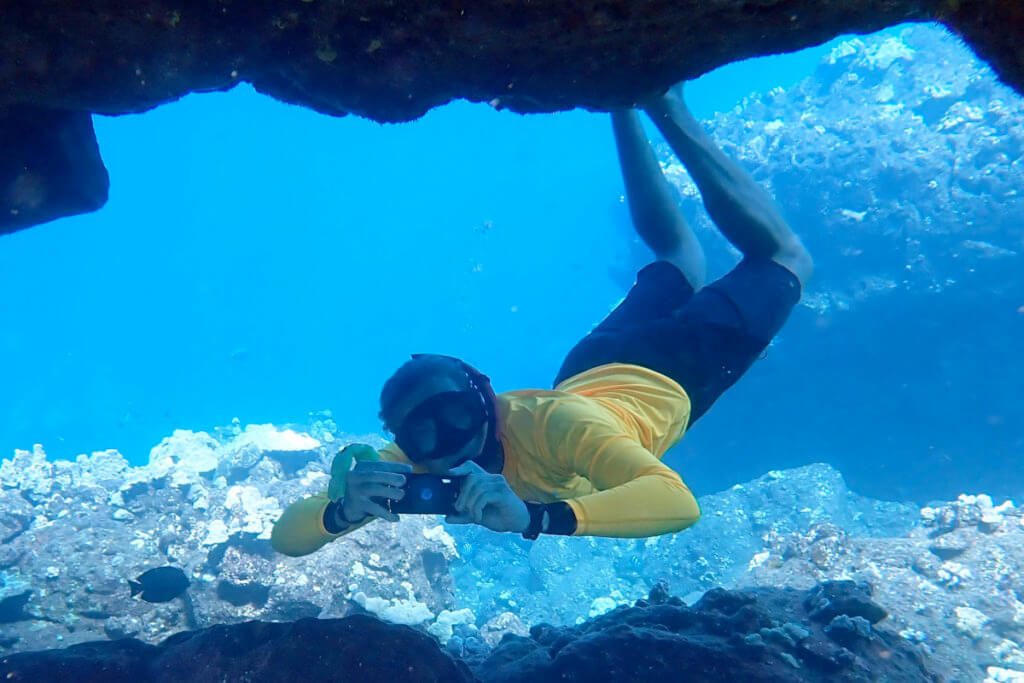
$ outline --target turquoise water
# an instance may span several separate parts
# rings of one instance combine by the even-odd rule
[[[382,444],[376,412],[379,387],[412,351],[459,355],[491,375],[498,391],[549,386],[567,350],[615,305],[649,256],[633,234],[607,115],[580,111],[525,117],[459,101],[408,124],[384,126],[352,117],[335,119],[274,102],[243,85],[228,93],[194,95],[142,115],[94,120],[112,184],[104,209],[0,238],[0,671],[16,669],[7,654],[131,636],[152,644],[186,628],[238,643],[238,621],[341,617],[362,610],[425,629],[459,657],[479,656],[486,640],[536,624],[576,624],[647,595],[656,581],[691,604],[711,588],[792,588],[838,578],[869,582],[889,617],[867,634],[887,638],[850,646],[856,600],[805,643],[798,624],[828,602],[789,594],[800,615],[772,611],[770,630],[745,606],[731,616],[727,650],[766,663],[757,642],[788,652],[773,664],[809,670],[845,660],[831,642],[854,648],[875,673],[914,650],[955,680],[1024,681],[1023,401],[1024,282],[1019,276],[1024,255],[1024,102],[950,36],[934,27],[897,28],[847,45],[830,66],[816,67],[832,46],[732,65],[687,85],[687,101],[717,141],[767,188],[816,258],[816,277],[763,357],[664,458],[698,497],[702,519],[687,531],[643,539],[542,537],[536,541],[410,513],[397,526],[379,523],[296,559],[269,541],[285,507],[327,487],[329,461],[343,442]],[[712,278],[736,261],[702,209],[687,175],[651,133],[684,211],[707,249]],[[131,598],[126,580],[162,565],[177,567],[192,582],[179,601],[155,604]],[[713,644],[738,602],[718,596],[714,628],[695,637],[707,677],[720,670]],[[647,662],[636,633],[653,633],[657,652],[677,658],[665,631],[635,631],[628,628],[629,656]],[[188,655],[189,675],[220,676],[218,655],[205,662]],[[300,656],[324,663],[332,654],[301,647]]]
[[[243,423],[304,421],[311,411],[331,409],[345,432],[375,431],[378,387],[410,351],[438,351],[462,356],[490,372],[499,390],[548,385],[566,350],[625,293],[608,268],[631,267],[625,249],[629,226],[607,115],[583,112],[522,116],[458,101],[409,124],[381,125],[354,117],[336,119],[282,104],[241,86],[230,92],[194,95],[141,115],[94,118],[100,148],[111,176],[110,201],[102,210],[9,235],[0,242],[0,317],[6,322],[0,330],[0,454],[41,442],[52,458],[116,447],[133,463],[145,463],[150,448],[175,428],[209,429],[238,417]],[[729,109],[750,92],[791,85],[810,73],[828,46],[727,66],[689,85],[688,100],[700,118]]]

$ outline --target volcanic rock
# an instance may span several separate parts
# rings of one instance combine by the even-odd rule
[[[54,1],[12,0],[4,4],[4,21],[0,26],[0,142],[5,154],[0,164],[0,234],[98,207],[106,200],[107,182],[87,113],[137,113],[197,91],[226,90],[244,80],[273,97],[333,115],[354,113],[383,121],[409,120],[458,97],[524,112],[543,112],[580,106],[595,109],[628,106],[681,80],[692,78],[732,61],[812,46],[844,33],[866,33],[906,21],[939,21],[953,29],[1012,86],[1024,89],[1024,10],[1018,0],[847,0],[824,3],[813,0],[716,0],[686,3],[638,0],[560,3],[507,0],[396,3],[389,0],[322,0],[288,3],[234,3],[226,0]]]

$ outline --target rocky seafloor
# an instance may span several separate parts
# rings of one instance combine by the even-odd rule
[[[1024,518],[1018,508],[977,495],[924,507],[866,499],[848,491],[839,473],[825,464],[769,473],[754,481],[702,498],[703,519],[681,534],[648,539],[543,538],[534,543],[477,528],[445,527],[432,517],[406,517],[398,524],[375,523],[304,558],[275,555],[268,540],[272,524],[285,504],[326,487],[328,462],[346,438],[325,413],[303,427],[239,426],[204,434],[178,430],[153,449],[147,466],[132,467],[114,450],[51,463],[41,448],[18,452],[0,465],[0,640],[4,656],[100,640],[121,643],[114,651],[94,645],[49,656],[87,663],[105,652],[132,670],[224,650],[226,642],[273,660],[280,639],[316,643],[349,632],[432,643],[465,666],[466,675],[509,681],[575,670],[593,654],[650,646],[651,666],[665,657],[687,658],[691,644],[765,661],[762,680],[812,680],[819,665],[852,677],[864,669],[891,673],[857,680],[899,680],[900,671],[926,671],[938,680],[1012,680],[1024,670]],[[130,598],[127,579],[165,563],[182,567],[193,582],[184,598],[158,605]],[[818,621],[811,617],[826,580],[871,585],[874,614],[838,612]],[[367,613],[416,631],[393,631],[365,620]],[[24,658],[4,659],[7,673],[29,670]],[[291,625],[222,627],[253,622],[297,622]],[[806,648],[831,651],[833,665],[811,653]],[[883,652],[899,670],[869,660]],[[248,666],[229,653],[222,656],[226,666]],[[607,667],[629,666],[608,654]]]
[[[101,680],[112,683],[139,681],[291,681],[298,677],[355,679],[362,681],[483,681],[505,683],[536,681],[640,681],[657,675],[702,682],[877,681],[918,683],[943,680],[930,669],[922,652],[890,630],[873,627],[887,613],[870,599],[869,588],[846,581],[824,583],[807,591],[771,589],[709,591],[693,607],[668,594],[664,584],[656,584],[649,597],[575,627],[536,626],[527,637],[507,634],[488,656],[464,660],[447,653],[423,632],[366,615],[276,623],[252,621],[177,634],[155,647],[134,639],[87,643],[64,649],[16,654],[0,659],[0,676],[11,681]]]

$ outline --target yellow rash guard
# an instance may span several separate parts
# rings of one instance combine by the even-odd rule
[[[677,473],[662,463],[660,457],[683,436],[690,413],[690,400],[682,387],[670,378],[641,366],[608,363],[568,378],[552,390],[526,390],[506,392],[497,396],[499,436],[504,452],[503,475],[515,493],[524,501],[541,503],[566,502],[572,509],[577,521],[576,535],[615,537],[644,537],[680,531],[696,522],[700,514],[696,499]],[[355,525],[338,534],[331,534],[323,526],[323,513],[329,500],[325,492],[293,503],[284,512],[273,529],[272,544],[276,551],[294,556],[307,554],[363,525]],[[397,446],[391,443],[379,452],[383,460],[410,463]]]

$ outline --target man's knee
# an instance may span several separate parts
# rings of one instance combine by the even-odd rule
[[[802,289],[813,275],[814,267],[813,259],[800,240],[795,238],[792,244],[785,245],[772,256],[772,260],[790,271],[799,281]]]
[[[698,291],[707,284],[707,269],[705,257],[702,250],[684,249],[678,249],[670,253],[659,254],[659,259],[673,264],[681,272],[693,291]]]

